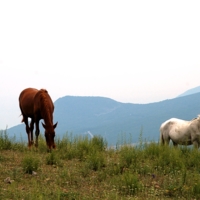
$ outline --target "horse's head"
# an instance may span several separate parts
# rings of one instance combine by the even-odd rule
[[[49,149],[51,150],[53,148],[54,150],[56,146],[54,142],[55,133],[54,129],[56,128],[58,122],[52,126],[48,126],[42,123],[43,126],[45,130],[45,133],[46,143]]]

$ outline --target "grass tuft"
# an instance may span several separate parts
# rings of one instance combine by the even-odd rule
[[[32,171],[37,171],[39,166],[39,159],[34,156],[30,155],[26,155],[23,159],[22,162],[22,166],[25,173],[33,174],[32,173],[34,172]]]

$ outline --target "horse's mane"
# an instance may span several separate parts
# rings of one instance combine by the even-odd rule
[[[42,88],[42,89],[39,90],[39,91],[48,93],[48,91],[47,90]]]
[[[197,115],[197,117],[193,119],[200,119],[200,115]]]
[[[196,115],[198,116],[194,118],[190,121],[199,120],[200,120],[200,115]]]
[[[48,91],[45,89],[40,89],[39,92],[40,96],[39,94],[40,98],[41,106],[41,111],[42,111],[44,115],[44,120],[46,124],[46,121],[51,123],[52,121],[52,113],[51,109],[50,109],[52,105],[51,104],[51,99],[49,99]]]

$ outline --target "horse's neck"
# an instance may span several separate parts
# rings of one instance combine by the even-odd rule
[[[53,124],[52,115],[50,112],[45,112],[44,115],[44,119],[43,119],[46,125],[49,126],[47,125],[52,125]],[[48,108],[48,110],[49,110],[49,109]],[[47,111],[47,110],[46,109],[46,111]]]
[[[42,97],[41,106],[43,115],[43,119],[46,125],[52,125],[53,121],[52,113],[51,108],[51,106],[47,98],[47,96],[46,98],[43,94]]]
[[[200,117],[198,115],[198,117],[192,120],[191,123],[192,124],[198,125],[197,126],[199,130],[200,128]]]

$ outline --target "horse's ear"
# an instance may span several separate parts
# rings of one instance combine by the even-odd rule
[[[45,129],[46,129],[46,125],[42,123],[42,125],[44,128]]]
[[[57,125],[58,122],[54,124],[53,127],[55,129]]]

